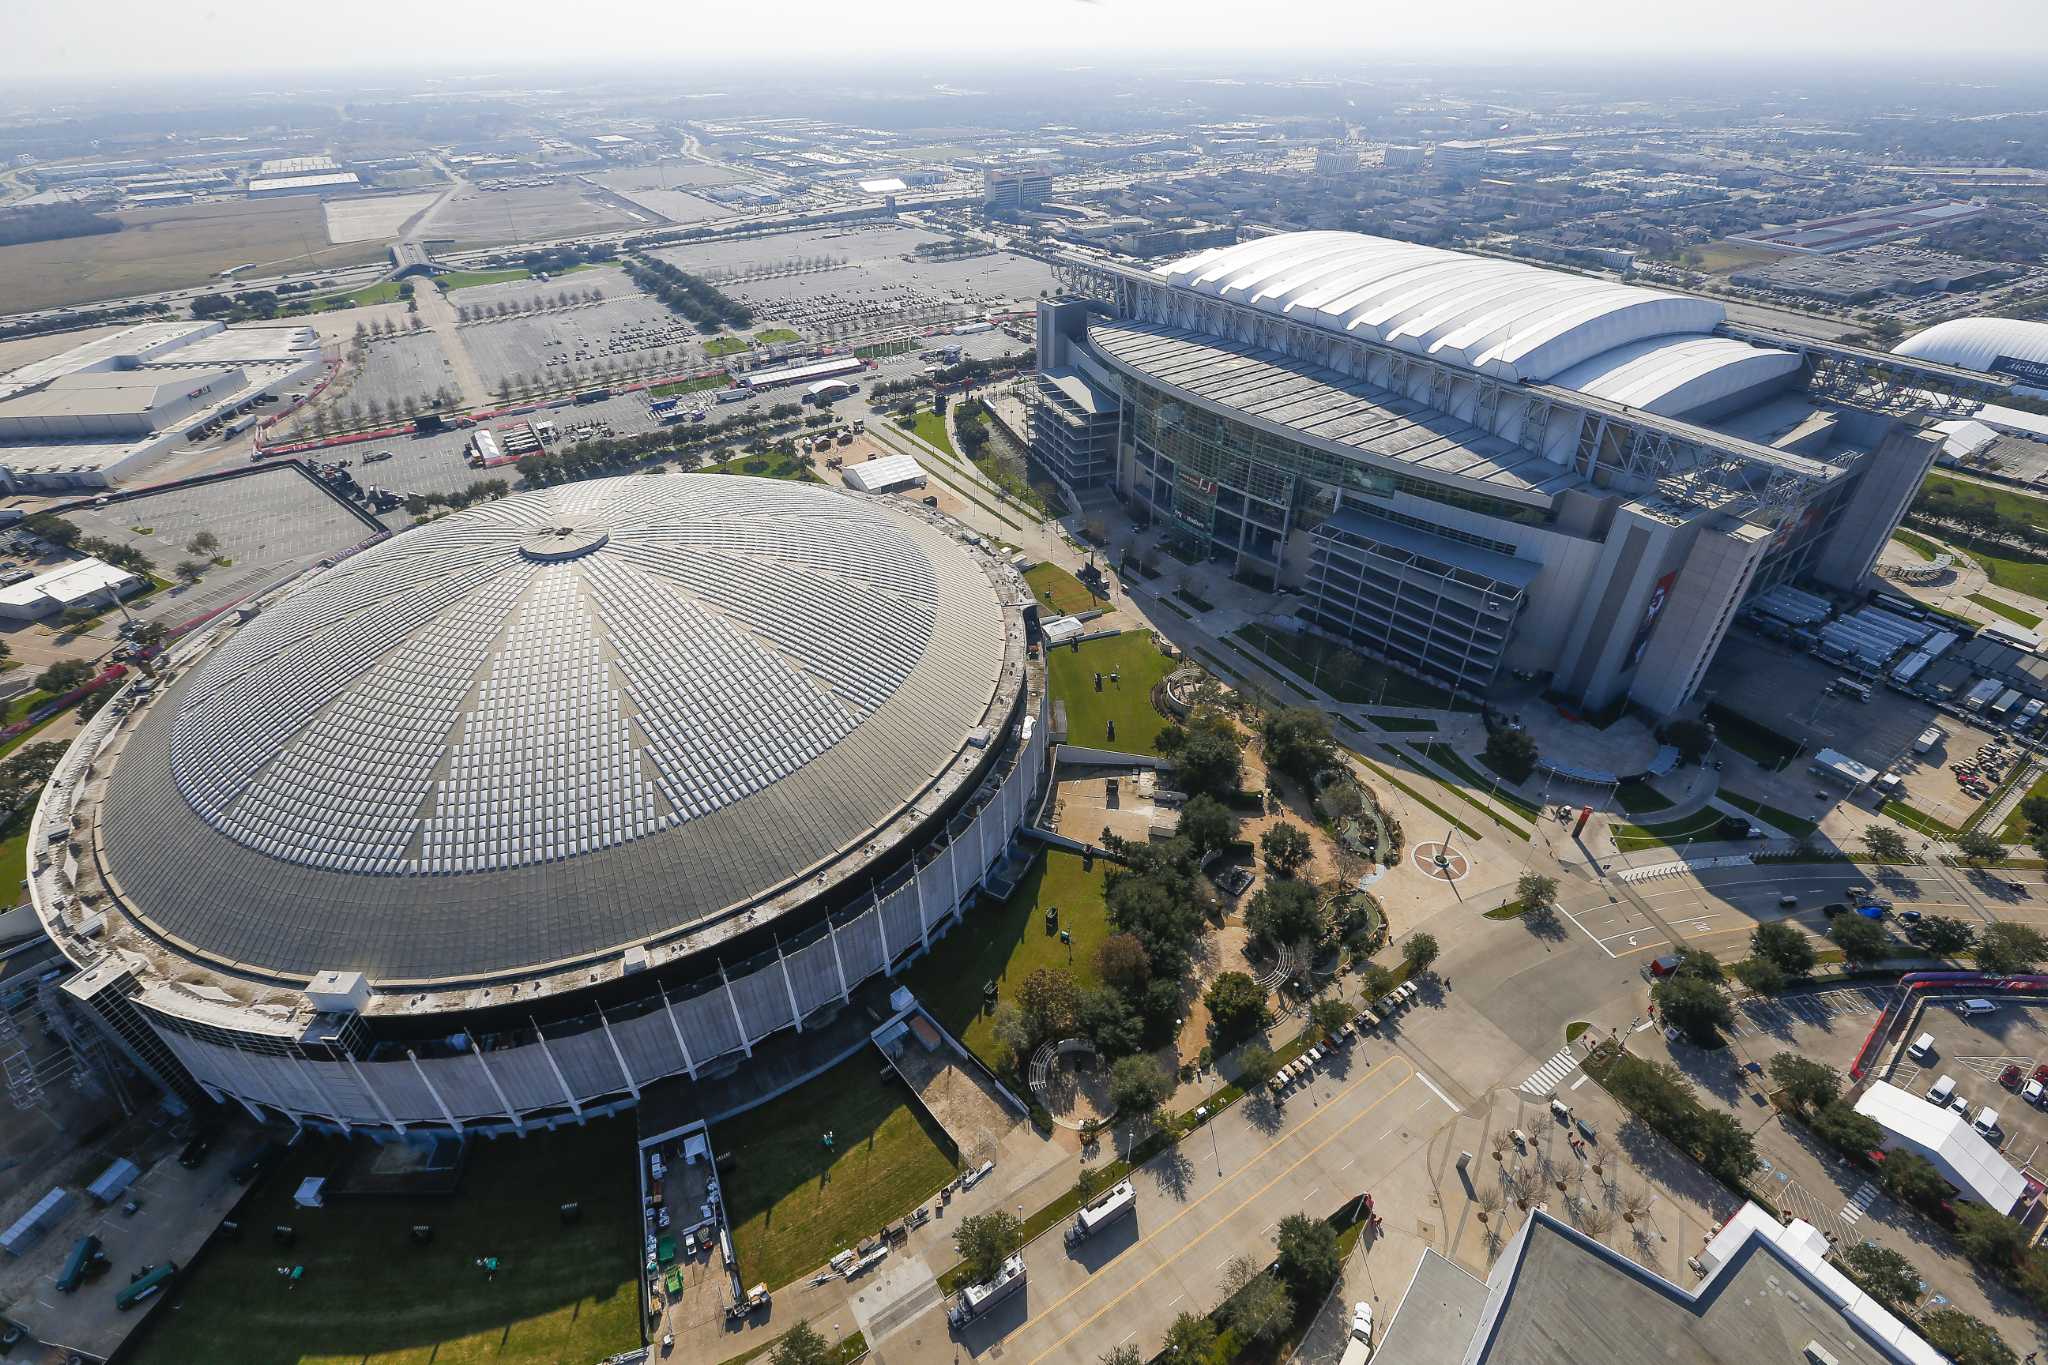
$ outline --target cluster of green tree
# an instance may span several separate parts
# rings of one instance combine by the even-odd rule
[[[1539,756],[1538,745],[1525,731],[1496,728],[1490,730],[1483,752],[1484,759],[1491,768],[1513,782],[1524,782],[1534,773]]]
[[[23,521],[23,529],[44,540],[81,554],[90,555],[139,575],[148,576],[154,573],[154,563],[134,547],[101,537],[88,537],[74,524],[51,513],[39,513]]]
[[[489,264],[502,267],[516,264],[535,274],[557,274],[578,265],[612,261],[617,258],[617,247],[610,243],[592,243],[538,249],[524,252],[515,257],[509,255],[488,257]]]
[[[1757,1159],[1751,1135],[1733,1115],[1701,1104],[1689,1079],[1669,1064],[1651,1062],[1622,1050],[1598,1066],[1601,1083],[1634,1116],[1696,1158],[1711,1173],[1735,1189],[1757,1167]]]
[[[116,217],[98,212],[85,204],[31,205],[0,210],[0,246],[118,233],[123,225]]]
[[[672,310],[690,319],[702,333],[709,335],[724,329],[739,329],[751,325],[753,315],[745,306],[710,284],[668,263],[652,257],[636,257],[624,261],[626,271],[636,284]]]
[[[1317,1311],[1339,1279],[1342,1266],[1338,1228],[1330,1222],[1294,1213],[1281,1219],[1276,1229],[1276,1256],[1264,1269],[1247,1256],[1235,1257],[1223,1267],[1224,1301],[1208,1316],[1183,1311],[1168,1328],[1161,1358],[1179,1362],[1199,1362],[1220,1351],[1219,1338],[1227,1334],[1229,1351],[1233,1358],[1257,1358],[1281,1342],[1289,1330]],[[1139,1353],[1127,1345],[1102,1356],[1104,1365],[1138,1365]]]
[[[1834,1250],[1836,1266],[1856,1285],[1897,1317],[1910,1320],[1926,1295],[1926,1280],[1904,1254],[1865,1239]],[[1922,1337],[1956,1365],[2017,1365],[2018,1356],[1991,1326],[1961,1310],[1944,1305],[1918,1314],[1915,1328]]]
[[[2048,524],[2028,514],[2011,515],[2000,509],[1995,490],[1955,480],[1928,480],[1916,496],[1910,508],[1914,520],[1933,524],[1937,531],[1959,531],[1975,537],[2048,552]]]
[[[260,289],[234,294],[204,294],[191,299],[190,309],[194,318],[203,320],[217,318],[275,318],[283,305],[278,290]]]
[[[623,472],[642,462],[663,459],[700,463],[705,453],[747,437],[763,451],[767,449],[767,436],[780,429],[794,427],[803,414],[801,406],[783,402],[760,412],[742,411],[716,421],[664,427],[644,433],[600,438],[575,443],[551,452],[538,452],[520,458],[515,465],[525,487],[541,487]]]
[[[870,385],[868,391],[871,398],[914,394],[934,386],[949,387],[961,384],[975,386],[1031,368],[1035,363],[1035,348],[1007,353],[989,360],[967,358],[928,374],[920,373],[897,380],[882,380]]]
[[[2017,814],[2025,825],[2027,841],[2041,857],[2048,858],[2048,796],[2030,795],[2022,800],[2017,809]]]
[[[169,305],[160,302],[66,312],[54,316],[25,320],[0,326],[0,341],[84,328],[149,316],[164,316],[172,311]]]

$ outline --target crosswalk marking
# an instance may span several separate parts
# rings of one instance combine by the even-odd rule
[[[1839,1216],[1844,1223],[1852,1226],[1859,1221],[1879,1193],[1878,1187],[1866,1179],[1851,1196],[1849,1202],[1840,1212]]]
[[[1553,1091],[1578,1068],[1579,1062],[1571,1046],[1567,1045],[1527,1078],[1519,1088],[1523,1093],[1540,1097]]]

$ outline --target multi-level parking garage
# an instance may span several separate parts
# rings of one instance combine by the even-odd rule
[[[1040,397],[1086,388],[1088,401],[1034,414],[1047,469],[1072,480],[1075,410],[1094,428],[1115,424],[1115,458],[1088,467],[1135,515],[1249,581],[1302,590],[1305,616],[1323,630],[1446,686],[1482,694],[1510,671],[1537,675],[1592,708],[1628,699],[1661,716],[1692,697],[1740,601],[1768,585],[1802,579],[1847,592],[1858,588],[1933,459],[1937,444],[1889,413],[1934,391],[1985,396],[2011,382],[1939,364],[1734,327],[1717,302],[1353,233],[1306,231],[1209,250],[1152,272],[1076,260],[1062,267],[1063,283],[1087,300],[1040,305]]]
[[[50,935],[82,970],[64,986],[165,1086],[316,1126],[502,1131],[625,1105],[660,1078],[728,1074],[776,1031],[823,1027],[861,983],[929,945],[1006,853],[1045,771],[1047,736],[1027,648],[1022,581],[953,524],[894,501],[761,480],[705,475],[594,481],[490,502],[402,534],[333,566],[242,624],[189,644],[91,721],[52,780],[34,818],[33,900]]]

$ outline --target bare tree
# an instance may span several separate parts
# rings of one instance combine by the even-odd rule
[[[1488,1221],[1504,1207],[1505,1195],[1501,1188],[1494,1184],[1482,1184],[1478,1190],[1474,1201],[1478,1207],[1480,1217],[1482,1221]]]
[[[1597,1240],[1603,1238],[1613,1228],[1613,1215],[1606,1209],[1596,1204],[1588,1204],[1578,1220],[1582,1229]]]
[[[1629,1221],[1637,1221],[1646,1217],[1653,1205],[1653,1197],[1645,1186],[1631,1182],[1621,1193],[1620,1200],[1624,1218]]]

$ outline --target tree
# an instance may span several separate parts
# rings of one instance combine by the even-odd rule
[[[1539,755],[1537,744],[1525,731],[1501,729],[1490,732],[1483,751],[1483,756],[1488,766],[1514,783],[1526,781],[1534,771]]]
[[[1293,1296],[1303,1302],[1318,1300],[1335,1284],[1342,1267],[1336,1232],[1326,1221],[1293,1213],[1283,1218],[1278,1225],[1276,1271]]]
[[[1908,842],[1902,832],[1888,825],[1873,825],[1864,832],[1863,841],[1869,853],[1880,865],[1904,863],[1910,859]]]
[[[1701,1108],[1695,1112],[1691,1137],[1703,1166],[1729,1183],[1739,1185],[1759,1164],[1752,1135],[1733,1115],[1721,1110]]]
[[[1312,1027],[1324,1034],[1334,1034],[1353,1017],[1352,1007],[1344,1000],[1332,996],[1316,1000],[1310,1007],[1308,1017]]]
[[[1921,1336],[1956,1365],[2017,1365],[2019,1357],[1988,1324],[1956,1308],[1944,1307],[1924,1313],[1917,1325]]]
[[[1752,956],[1736,963],[1730,970],[1735,979],[1752,991],[1760,995],[1775,995],[1785,990],[1788,980],[1782,967],[1770,960]]]
[[[1884,960],[1890,954],[1890,940],[1877,922],[1853,913],[1842,913],[1835,917],[1829,929],[1829,935],[1851,965],[1865,966]]]
[[[1523,906],[1525,915],[1532,912],[1546,913],[1555,902],[1558,892],[1558,883],[1555,878],[1532,872],[1525,872],[1517,880],[1516,897]]]
[[[1094,1043],[1100,1054],[1111,1059],[1134,1053],[1144,1044],[1145,1024],[1129,997],[1112,987],[1106,986],[1084,992],[1081,1002],[1078,1023],[1080,1033]]]
[[[1163,843],[1132,846],[1126,851],[1127,865],[1111,869],[1105,881],[1107,918],[1116,930],[1134,934],[1143,944],[1155,977],[1178,979],[1189,967],[1191,949],[1202,929],[1203,905],[1194,877],[1191,852],[1185,842],[1175,839]]]
[[[1257,1275],[1230,1299],[1225,1311],[1230,1325],[1240,1340],[1249,1343],[1263,1343],[1277,1338],[1293,1319],[1293,1303],[1284,1285],[1274,1275],[1263,1273]]]
[[[1173,1093],[1173,1082],[1157,1059],[1149,1054],[1137,1053],[1120,1059],[1111,1066],[1108,1092],[1118,1114],[1129,1119],[1151,1115]]]
[[[1800,977],[1809,974],[1818,959],[1809,937],[1794,925],[1783,920],[1759,925],[1752,933],[1750,941],[1753,954],[1773,962],[1790,977]]]
[[[1313,850],[1309,837],[1299,826],[1280,820],[1261,835],[1260,848],[1268,871],[1282,877],[1293,877],[1312,857]]]
[[[1078,1016],[1079,988],[1071,973],[1063,968],[1037,968],[1027,976],[1018,994],[1018,1005],[1035,1043],[1069,1036]]]
[[[189,585],[197,583],[203,575],[208,566],[205,561],[190,559],[178,561],[173,570],[174,574],[182,583]]]
[[[1682,1031],[1690,1041],[1700,1046],[1712,1046],[1717,1042],[1719,1030],[1732,1026],[1733,1019],[1724,988],[1717,983],[1696,977],[1673,974],[1658,982],[1651,992],[1651,998],[1668,1023]]]
[[[1183,807],[1177,831],[1189,844],[1198,859],[1223,848],[1235,837],[1236,821],[1230,810],[1206,791],[1189,799]]]
[[[1005,1260],[1022,1245],[1022,1222],[1014,1215],[999,1209],[989,1213],[965,1217],[956,1225],[954,1236],[956,1253],[966,1265],[970,1282],[985,1283],[999,1273]]]
[[[1209,1033],[1217,1051],[1223,1051],[1264,1027],[1268,1020],[1265,995],[1248,974],[1236,971],[1222,972],[1213,980],[1204,996],[1204,1003],[1210,1015]]]
[[[835,1354],[826,1339],[806,1321],[800,1321],[777,1341],[770,1355],[771,1365],[826,1365]]]
[[[65,548],[71,548],[80,538],[83,532],[74,524],[51,513],[44,512],[29,516],[22,523],[22,529],[37,538]]]
[[[1851,1106],[1837,1099],[1820,1108],[1812,1117],[1811,1124],[1815,1135],[1846,1154],[1857,1155],[1879,1149],[1883,1145],[1884,1130],[1876,1121],[1859,1113]]]
[[[1955,842],[1958,850],[1967,861],[1979,864],[2000,861],[2006,856],[2006,848],[1997,838],[1981,830],[1970,830],[1959,835]]]
[[[1937,1209],[1948,1196],[1949,1186],[1944,1176],[1925,1158],[1907,1150],[1894,1150],[1888,1153],[1882,1169],[1881,1182],[1886,1191],[1902,1201],[1926,1211]]]
[[[1254,1043],[1245,1046],[1238,1055],[1238,1083],[1244,1090],[1255,1090],[1267,1084],[1277,1070],[1277,1061],[1273,1052],[1262,1044]]]
[[[1835,1102],[1843,1091],[1844,1079],[1836,1068],[1793,1052],[1780,1052],[1772,1057],[1766,1067],[1768,1073],[1801,1112],[1817,1110]]]
[[[1197,710],[1183,725],[1169,725],[1160,732],[1157,746],[1173,761],[1176,785],[1191,796],[1200,794],[1223,795],[1236,791],[1242,783],[1242,752],[1234,724],[1226,714],[1214,709]]]
[[[1315,776],[1336,763],[1336,749],[1327,718],[1322,712],[1302,707],[1269,710],[1261,727],[1261,735],[1268,764],[1307,786],[1311,786]]]
[[[1706,754],[1714,742],[1714,735],[1711,727],[1698,720],[1684,720],[1674,722],[1665,728],[1664,740],[1678,750],[1685,762],[1696,762]]]
[[[1150,962],[1141,943],[1136,936],[1128,933],[1111,934],[1098,948],[1095,959],[1098,976],[1106,983],[1127,996],[1134,996],[1143,990],[1151,975]]]
[[[2017,1221],[1985,1205],[1970,1201],[1958,1201],[1955,1205],[1955,1237],[1958,1245],[1971,1260],[2004,1275],[2017,1266],[2027,1248],[2028,1235]]]
[[[1849,1279],[1896,1315],[1904,1316],[1921,1297],[1920,1277],[1915,1267],[1900,1252],[1863,1240],[1836,1252],[1836,1261]]]
[[[1257,939],[1278,946],[1309,942],[1319,937],[1323,927],[1315,889],[1301,881],[1268,882],[1253,898],[1246,912],[1246,929]]]
[[[1397,975],[1391,968],[1373,962],[1366,962],[1358,968],[1357,974],[1361,990],[1368,1001],[1377,1000],[1385,996],[1401,983]]]
[[[1955,955],[1971,947],[1976,941],[1976,929],[1964,921],[1950,916],[1929,916],[1922,920],[1919,927],[1919,942],[1928,952],[1940,955]]]
[[[1439,955],[1439,946],[1432,934],[1418,931],[1410,935],[1402,944],[1401,953],[1411,978],[1426,974]]]
[[[49,666],[34,678],[33,685],[37,690],[55,696],[70,691],[91,678],[94,674],[93,665],[83,660],[63,660]]]
[[[1176,1361],[1204,1361],[1215,1345],[1217,1333],[1213,1322],[1206,1316],[1184,1311],[1176,1317],[1165,1334],[1164,1353]]]
[[[186,543],[185,548],[193,555],[211,557],[219,552],[220,542],[215,534],[207,530],[201,530],[193,535]]]
[[[2014,973],[2031,972],[2048,956],[2048,940],[2038,931],[2026,925],[2002,921],[1988,926],[1981,932],[1975,952],[1976,965],[1983,971],[1998,973]]]
[[[1013,1003],[1006,1001],[997,1005],[992,1018],[991,1027],[993,1036],[1000,1049],[1007,1052],[1013,1066],[1030,1053],[1036,1042],[1031,1026],[1020,1009]]]

